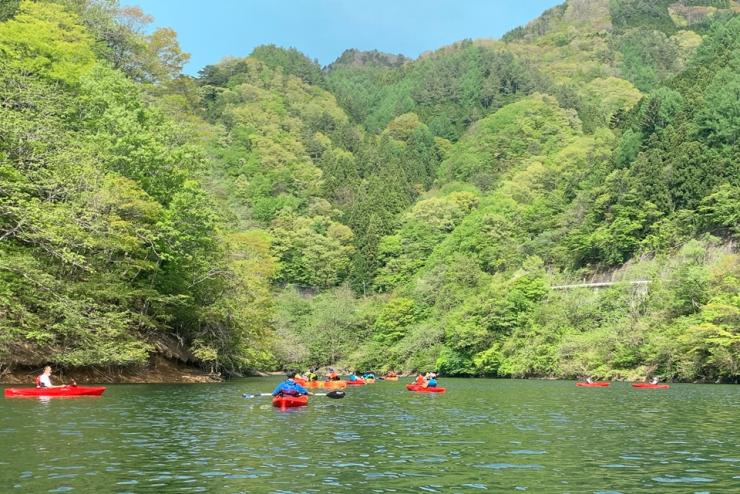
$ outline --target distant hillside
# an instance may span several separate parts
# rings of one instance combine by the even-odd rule
[[[692,53],[701,42],[701,38],[713,21],[740,12],[740,3],[734,0],[659,0],[647,2],[640,0],[571,0],[548,11],[525,26],[517,28],[504,35],[502,39],[512,44],[512,50],[527,57],[558,81],[565,77],[569,78],[588,79],[597,76],[620,75],[642,90],[649,90],[684,68]]]
[[[186,60],[171,29],[150,31],[142,10],[120,6],[116,0],[3,2],[0,20],[0,370],[44,364],[115,369],[142,367],[163,355],[234,375],[261,369],[336,366],[365,370],[435,370],[458,376],[643,378],[654,375],[677,380],[732,381],[740,378],[740,158],[740,10],[735,0],[570,0],[499,39],[462,40],[410,60],[399,55],[348,50],[326,69],[298,50],[264,44],[245,57],[227,57],[191,78],[179,73]],[[591,279],[615,281],[603,289],[552,289]]]

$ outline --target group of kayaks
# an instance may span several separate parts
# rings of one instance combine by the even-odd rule
[[[70,385],[66,386],[52,387],[4,388],[4,396],[9,398],[14,397],[51,397],[86,396],[101,396],[107,388],[102,386],[85,386]],[[360,379],[352,381],[337,380],[333,381],[309,381],[299,380],[299,384],[312,389],[320,389],[339,390],[351,386],[360,386],[377,382],[374,378]],[[279,396],[273,398],[273,405],[277,407],[293,407],[306,406],[308,402],[308,396]],[[426,388],[414,385],[407,385],[407,390],[419,392],[444,392],[446,388]],[[390,381],[397,381],[399,376],[388,376],[383,379]]]
[[[300,379],[295,380],[303,386],[309,388],[342,389],[348,386],[359,386],[374,383],[376,379],[359,379],[352,381],[307,381]],[[272,397],[272,406],[279,408],[291,408],[307,406],[309,401],[309,396],[299,396],[280,395]],[[424,387],[423,385],[411,384],[407,384],[405,388],[409,391],[423,393],[444,393],[447,388],[439,387]],[[383,380],[392,381],[397,381],[399,377],[395,376],[391,378],[387,377]],[[341,393],[341,391],[334,391],[334,393]],[[332,397],[330,392],[328,395]]]
[[[5,388],[4,397],[53,397],[76,396],[101,396],[107,388],[100,386],[63,386],[51,388]],[[359,386],[374,383],[375,379],[359,379],[355,381],[307,381],[301,384],[309,388],[342,389],[348,386]],[[306,406],[308,403],[308,396],[278,396],[273,398],[273,405],[280,408]],[[428,393],[443,393],[447,390],[443,387],[426,387],[415,384],[407,384],[406,389],[413,392]],[[631,387],[645,389],[667,389],[671,387],[666,384],[642,383],[632,383]],[[611,382],[603,381],[596,381],[592,382],[576,382],[576,387],[608,387]],[[391,381],[397,381],[398,377],[384,379]]]
[[[631,386],[635,388],[650,389],[667,389],[671,387],[666,384],[652,383],[632,383]],[[596,381],[592,382],[576,382],[576,386],[581,387],[608,387],[610,384],[610,382],[600,381]]]

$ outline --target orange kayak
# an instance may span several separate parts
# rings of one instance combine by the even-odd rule
[[[407,384],[406,387],[407,390],[416,392],[437,393],[444,393],[446,390],[446,388],[440,387],[424,387],[420,385],[411,384]]]
[[[666,384],[661,384],[641,383],[632,383],[632,387],[636,388],[651,389],[668,389],[670,386]]]
[[[600,382],[596,381],[591,383],[585,382],[576,382],[576,386],[581,387],[608,387],[610,383],[608,382]]]
[[[347,384],[345,381],[310,381],[305,384],[305,387],[310,388],[340,389],[346,388]]]

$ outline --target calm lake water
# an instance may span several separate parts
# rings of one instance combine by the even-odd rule
[[[281,411],[270,406],[269,398],[243,399],[241,392],[269,392],[278,379],[256,378],[209,385],[115,385],[100,398],[4,399],[0,402],[0,493],[189,493],[286,493],[315,492],[338,493],[433,492],[456,493],[527,491],[541,493],[740,493],[740,386],[700,385],[674,385],[668,390],[637,390],[619,382],[608,388],[576,388],[574,382],[442,379],[448,391],[444,396],[406,392],[402,382],[383,382],[348,391],[343,400],[314,397],[307,408]]]

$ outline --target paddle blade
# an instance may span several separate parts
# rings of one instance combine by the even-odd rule
[[[328,393],[327,392],[326,396],[333,399],[340,399],[345,397],[345,392],[343,391],[332,391]]]

